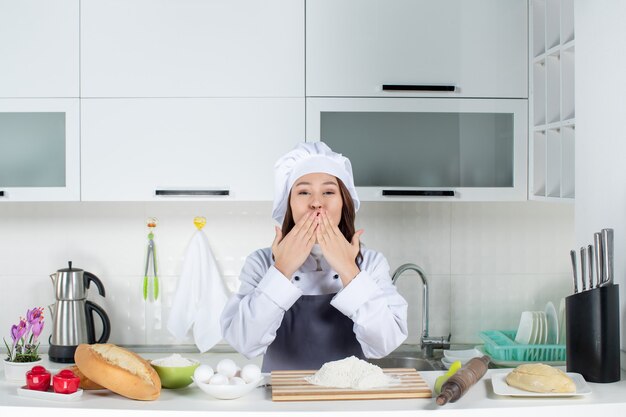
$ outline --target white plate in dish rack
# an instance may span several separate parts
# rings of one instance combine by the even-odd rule
[[[559,339],[559,324],[557,312],[555,307],[552,302],[548,302],[545,307],[545,311],[547,322],[547,329],[548,327],[546,344],[550,344],[549,345],[558,343]]]
[[[510,371],[493,373],[491,377],[493,389],[495,394],[503,396],[536,397],[560,397],[583,396],[591,393],[591,389],[581,374],[567,372],[566,374],[573,380],[576,386],[576,391],[572,393],[539,393],[523,390],[509,386],[506,382],[506,377]]]

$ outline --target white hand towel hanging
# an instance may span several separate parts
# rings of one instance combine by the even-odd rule
[[[192,237],[186,252],[180,277],[167,325],[168,330],[179,340],[184,339],[192,325],[194,341],[201,353],[207,351],[222,339],[219,318],[229,296],[228,291],[219,272],[206,235],[199,229]]]

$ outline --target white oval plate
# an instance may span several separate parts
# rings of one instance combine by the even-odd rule
[[[576,386],[576,391],[572,393],[539,393],[523,390],[509,386],[506,382],[506,377],[510,371],[493,373],[491,377],[493,389],[495,394],[505,396],[534,397],[562,397],[581,396],[591,394],[591,389],[581,374],[567,372],[566,374],[573,380]]]
[[[261,376],[258,381],[251,383],[239,385],[213,385],[197,381],[194,380],[195,384],[204,392],[218,399],[234,399],[239,398],[247,394],[259,386],[265,381],[265,377]]]

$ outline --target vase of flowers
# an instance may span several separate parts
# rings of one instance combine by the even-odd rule
[[[5,377],[8,381],[21,382],[25,382],[25,373],[42,360],[38,353],[39,343],[37,339],[43,330],[44,322],[43,307],[37,307],[27,311],[26,318],[21,317],[18,324],[11,326],[11,335],[12,343],[10,346],[4,338],[3,338],[8,354],[4,362]]]

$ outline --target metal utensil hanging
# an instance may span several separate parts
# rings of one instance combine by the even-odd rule
[[[153,289],[150,294],[153,301],[158,299],[159,293],[159,283],[157,265],[156,250],[154,240],[154,235],[153,231],[159,221],[155,218],[152,217],[147,219],[146,223],[149,230],[145,270],[143,282],[143,298],[146,302],[149,297],[149,289]],[[152,274],[150,274],[150,265],[152,265]]]

